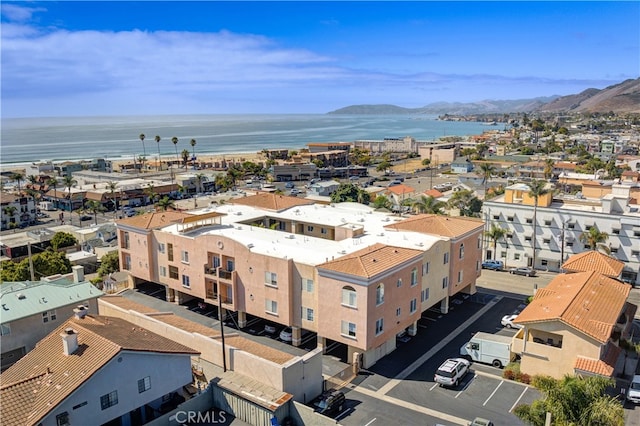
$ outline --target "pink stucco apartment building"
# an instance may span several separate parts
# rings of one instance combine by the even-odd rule
[[[195,299],[217,306],[219,301],[224,310],[236,312],[239,326],[244,327],[252,315],[293,329],[293,345],[299,345],[303,330],[317,333],[319,346],[326,347],[330,341],[347,345],[350,360],[358,359],[365,368],[396,348],[396,335],[404,331],[413,336],[417,331],[417,321],[425,310],[436,307],[447,314],[450,298],[458,293],[475,293],[475,282],[481,271],[481,246],[483,222],[472,218],[425,215],[405,217],[379,212],[368,206],[352,203],[326,205],[303,199],[270,193],[264,193],[232,200],[225,204],[187,212],[163,211],[127,218],[117,222],[121,269],[129,272],[134,285],[148,281],[166,286],[167,301],[182,303]]]

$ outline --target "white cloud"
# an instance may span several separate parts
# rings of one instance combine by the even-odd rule
[[[31,21],[34,13],[41,12],[45,12],[47,9],[40,7],[32,8],[34,7],[26,7],[15,4],[5,2],[0,5],[0,9],[1,13],[4,17],[10,21],[15,22],[24,22]]]

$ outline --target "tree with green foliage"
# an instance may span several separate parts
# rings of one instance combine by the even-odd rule
[[[17,193],[20,194],[21,192],[21,184],[20,186],[21,181],[24,181],[24,174],[16,172],[14,172],[9,175],[10,179],[16,182],[17,186]]]
[[[35,254],[31,257],[33,265],[34,277],[37,281],[42,278],[58,274],[66,274],[71,272],[71,263],[64,252],[58,252],[49,249],[42,253]],[[29,259],[25,258],[20,263],[9,261],[2,262],[0,270],[0,278],[3,282],[14,281],[26,281],[31,279]]]
[[[158,152],[158,162],[156,168],[157,172],[159,170],[161,170],[161,162],[160,145],[161,137],[158,135],[156,135],[154,139],[157,144]]]
[[[553,172],[555,164],[555,160],[551,159],[552,158],[548,158],[544,160],[544,165],[543,174],[545,179],[548,180],[553,176]]]
[[[119,253],[116,249],[116,251],[112,251],[102,256],[100,260],[100,266],[97,271],[98,275],[101,277],[103,277],[120,270],[119,261]]]
[[[497,247],[497,242],[502,239],[506,236],[508,231],[506,229],[502,228],[495,223],[492,223],[489,230],[484,231],[484,235],[489,238],[492,242],[493,248],[493,258],[495,261],[496,257]]]
[[[464,189],[453,193],[447,204],[448,204],[449,208],[453,208],[458,209],[460,216],[473,217],[480,217],[480,213],[482,208],[482,201],[472,192],[474,191]]]
[[[335,203],[348,202],[355,202],[363,204],[368,204],[370,200],[370,194],[357,186],[353,184],[349,183],[342,183],[335,192],[331,194],[331,202]]]
[[[439,201],[431,196],[426,196],[422,195],[419,199],[415,200],[411,203],[411,209],[417,213],[435,214],[440,215],[444,214],[444,210],[446,203]]]
[[[376,167],[376,171],[381,172],[385,172],[389,169],[390,169],[392,165],[390,161],[386,159],[383,159]]]
[[[535,376],[532,381],[533,386],[542,392],[544,398],[536,400],[530,405],[523,404],[516,407],[513,413],[519,418],[526,423],[536,426],[542,426],[546,424],[546,415],[550,412],[552,424],[556,426],[575,426],[580,425],[603,426],[623,426],[625,422],[625,415],[622,403],[613,396],[607,395],[607,390],[613,388],[614,380],[600,376],[588,376],[584,377],[566,375],[561,379],[557,379],[547,376]]]
[[[90,200],[86,202],[84,206],[84,210],[91,213],[94,217],[94,222],[96,226],[97,224],[97,213],[100,212],[104,212],[105,210],[101,203],[95,200]]]
[[[106,184],[106,189],[109,191],[113,205],[114,205],[114,217],[117,212],[119,208],[118,201],[115,196],[115,191],[117,187],[118,183],[114,181],[108,181]]]
[[[50,242],[52,248],[57,251],[62,248],[76,245],[78,242],[75,236],[70,233],[64,232],[56,232],[52,238]]]
[[[77,181],[70,175],[64,176],[63,183],[63,184],[66,189],[67,187],[68,192],[67,197],[69,204],[69,212],[73,211],[72,203],[72,199],[71,188],[77,184]]]
[[[610,253],[610,249],[605,243],[609,237],[608,233],[599,230],[596,226],[592,226],[587,230],[581,233],[579,237],[580,241],[591,250],[595,251],[600,250],[608,254]]]
[[[145,134],[141,133],[139,136],[139,138],[141,141],[143,145],[143,156],[141,159],[141,169],[145,170],[144,169],[144,162],[146,159],[146,150],[145,146],[144,141],[146,137]]]
[[[158,200],[157,204],[156,202],[156,207],[161,209],[162,211],[166,211],[170,208],[174,210],[175,210],[175,205],[174,201],[169,198],[168,196],[164,196],[162,199]]]
[[[181,152],[181,156],[183,163],[183,165],[185,169],[187,168],[187,164],[189,159],[190,153],[187,149],[183,149]]]
[[[155,190],[155,186],[151,183],[149,183],[146,188],[144,188],[143,192],[147,197],[149,203],[154,204],[157,199],[159,195],[158,194]]]
[[[392,204],[391,200],[387,197],[383,195],[377,195],[373,201],[373,205],[375,209],[385,209],[389,210],[392,208]]]
[[[482,177],[482,181],[484,190],[484,198],[486,201],[487,187],[488,183],[491,179],[496,170],[493,164],[486,162],[482,162],[476,172],[480,176]]]

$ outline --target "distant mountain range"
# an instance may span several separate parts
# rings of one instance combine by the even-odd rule
[[[640,78],[627,80],[621,83],[602,89],[590,88],[576,95],[541,97],[531,99],[511,100],[486,100],[472,103],[444,102],[431,103],[419,108],[406,108],[388,104],[368,105],[352,105],[328,113],[331,114],[370,114],[375,115],[414,114],[439,115],[443,114],[460,115],[494,114],[498,113],[537,112],[591,112],[640,113]]]

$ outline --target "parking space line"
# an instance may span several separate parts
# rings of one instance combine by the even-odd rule
[[[477,374],[474,374],[474,375],[466,384],[456,395],[454,398],[457,399],[462,393],[464,391],[469,387],[471,383],[477,376]]]
[[[431,391],[438,386],[438,383],[434,383],[434,384],[429,390]]]
[[[378,419],[376,418],[373,419],[369,422],[365,424],[365,426],[369,426],[370,425]]]
[[[336,421],[338,420],[350,411],[349,407],[348,409],[347,409],[336,417],[335,419]]]
[[[504,382],[504,381],[505,380],[501,381],[491,394],[483,404],[484,407],[493,396]]]
[[[524,395],[528,388],[529,387],[525,387],[522,392],[521,394],[515,402],[509,411],[511,413],[515,408],[521,399]]]

